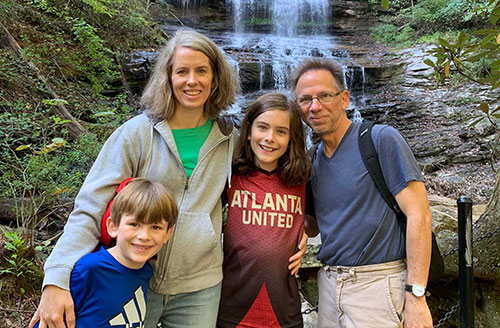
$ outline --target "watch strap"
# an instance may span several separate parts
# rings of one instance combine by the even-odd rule
[[[413,293],[413,286],[415,285],[409,284],[405,284],[405,291],[409,292],[413,294],[417,297],[421,297],[424,296],[429,297],[430,295],[430,294],[425,287],[421,286],[424,288],[424,294],[422,296],[418,296]]]

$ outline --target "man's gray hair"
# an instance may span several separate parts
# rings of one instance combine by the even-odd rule
[[[331,59],[327,58],[311,58],[304,61],[293,71],[289,77],[289,85],[293,93],[296,93],[296,88],[298,81],[302,75],[309,71],[314,70],[326,70],[330,72],[334,78],[335,83],[335,87],[338,91],[346,89],[345,87],[344,74],[342,66],[341,66]]]

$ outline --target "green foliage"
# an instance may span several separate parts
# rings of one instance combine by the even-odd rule
[[[153,28],[154,23],[148,11],[152,6],[149,0],[89,0],[81,1],[45,0],[26,0],[21,7],[18,2],[3,2],[0,6],[0,19],[11,32],[16,31],[14,37],[21,45],[24,57],[31,61],[47,76],[61,76],[65,79],[73,79],[84,78],[90,81],[96,95],[107,88],[110,82],[120,82],[119,73],[114,56],[115,52],[132,48],[145,48],[160,42],[164,42],[159,31]]]
[[[371,30],[370,36],[375,40],[385,42],[389,44],[393,44],[394,42],[397,31],[397,27],[395,25],[391,24],[379,24]]]
[[[497,42],[496,38],[500,33],[500,29],[484,29],[475,32],[476,35],[484,35],[481,41],[472,40],[469,34],[462,31],[455,42],[450,42],[442,38],[438,39],[438,46],[429,52],[436,58],[435,62],[429,59],[424,62],[434,68],[436,83],[440,84],[444,84],[452,71],[455,71],[468,79],[481,84],[491,85],[492,91],[500,86],[500,43]],[[478,75],[477,67],[477,63],[488,65],[486,72],[483,72],[485,76]],[[498,5],[500,8],[500,1]]]
[[[17,97],[11,97],[16,99],[16,101],[22,99],[23,97],[29,97],[35,83],[36,83],[32,75],[28,71],[28,69],[24,63],[18,58],[17,58],[10,52],[6,49],[0,49],[0,108],[5,108],[8,101],[5,99],[12,98],[8,95],[17,94]],[[15,101],[11,101],[13,104]]]
[[[20,198],[28,197],[39,204],[35,209],[52,200],[56,196],[67,194],[74,195],[81,185],[91,164],[95,158],[101,146],[99,142],[87,136],[81,139],[77,146],[71,148],[63,138],[54,138],[52,142],[38,149],[34,149],[28,145],[23,145],[14,150],[8,149],[3,150],[3,160],[0,165],[4,173],[0,180],[4,188],[0,188],[0,195],[5,197]],[[26,220],[31,220],[38,213],[21,213],[26,216]],[[32,151],[22,156],[25,151]]]
[[[490,90],[494,90],[500,87],[500,28],[497,24],[490,28],[484,28],[473,32],[473,34],[476,38],[465,32],[461,32],[454,43],[439,37],[437,46],[429,52],[435,57],[436,60],[426,59],[425,63],[434,68],[435,81],[439,85],[444,85],[450,78],[455,73],[459,74],[469,80],[481,84],[490,86]],[[481,122],[487,122],[496,132],[493,139],[489,142],[491,153],[491,166],[495,170],[495,164],[500,158],[500,107],[491,107],[487,102],[482,102],[479,107],[479,114],[471,120],[471,128]],[[491,0],[488,4],[491,9],[491,13],[490,22],[497,23],[500,16],[500,1],[496,0]]]
[[[470,0],[427,0],[423,1],[419,1],[413,9],[413,15],[412,24],[431,29],[433,30],[452,27],[458,28],[462,26],[467,20],[473,17],[470,15],[464,15],[464,13],[472,13],[475,7]]]
[[[75,194],[82,184],[88,170],[96,157],[101,145],[96,136],[90,135],[83,136],[72,145],[60,136],[65,134],[65,126],[68,121],[49,114],[49,107],[64,101],[50,99],[34,105],[21,100],[10,106],[10,110],[0,113],[0,130],[2,147],[0,151],[0,169],[3,173],[0,177],[0,196],[22,200],[17,212],[18,216],[18,226],[22,228],[26,236],[33,236],[33,229],[44,220],[47,216],[40,216],[41,211],[56,198],[63,196],[70,196]]]
[[[0,197],[15,200],[15,219],[16,233],[6,232],[0,225],[0,277],[2,281],[0,303],[16,309],[15,304],[28,304],[25,299],[40,292],[42,274],[39,268],[39,256],[46,256],[52,247],[49,241],[43,242],[34,240],[53,232],[54,226],[59,226],[58,218],[66,212],[69,203],[81,186],[105,139],[118,126],[135,113],[136,108],[123,93],[116,94],[121,82],[116,54],[155,47],[165,41],[149,10],[162,17],[167,6],[164,2],[152,2],[148,0],[88,0],[78,1],[56,0],[2,0],[0,4],[0,22],[12,35],[22,49],[21,56],[17,56],[7,48],[0,47],[0,173]],[[57,116],[54,106],[64,105],[88,130],[98,132],[83,135],[76,140],[72,140],[68,131],[69,121]],[[47,85],[61,98],[53,99],[47,95]],[[113,85],[113,93],[103,92],[109,85]],[[39,76],[45,77],[43,82]]]
[[[41,270],[37,267],[33,261],[34,259],[26,244],[25,240],[22,237],[17,231],[10,232],[6,229],[3,234],[6,238],[5,245],[6,252],[8,256],[4,258],[5,262],[0,269],[0,275],[9,275],[13,276],[20,287],[27,284],[31,284],[40,285],[42,275]],[[24,288],[22,288],[21,292],[24,293]]]
[[[46,13],[57,15],[61,14],[60,13],[60,12],[56,6],[55,7],[53,3],[50,3],[46,0],[29,0],[26,2],[28,5],[32,5],[35,8]]]
[[[127,104],[127,95],[124,91],[116,96],[114,100],[110,103],[101,103],[97,105],[93,108],[93,112],[92,117],[101,125],[103,125],[107,128],[112,131],[136,114],[137,114],[137,109]],[[106,137],[110,135],[107,133]]]
[[[112,81],[118,78],[118,72],[112,59],[113,53],[110,49],[104,46],[104,42],[97,34],[97,29],[89,24],[83,19],[66,17],[66,21],[72,25],[71,30],[74,34],[75,40],[79,41],[84,50],[77,56],[72,56],[71,60],[79,70],[83,72],[92,83],[96,93],[99,93],[107,87],[107,83]]]
[[[95,0],[83,0],[83,2],[87,4],[93,9],[95,13],[107,15],[110,18],[114,16],[115,12],[115,11],[108,6],[113,3],[109,0],[101,0],[103,1]]]
[[[400,30],[394,25],[390,24],[381,24],[372,29],[370,36],[374,39],[379,41],[384,42],[390,45],[400,47],[406,47],[412,45],[415,38],[414,35],[415,35],[414,31],[410,26],[406,26]]]
[[[396,26],[400,31],[405,26],[410,26],[413,30],[410,36],[408,33],[402,40],[402,47],[408,46],[408,41],[414,40],[424,36],[424,40],[432,37],[425,37],[429,34],[432,35],[436,33],[442,34],[451,31],[461,30],[469,28],[476,28],[488,22],[488,17],[491,9],[488,5],[488,0],[426,0],[418,1],[396,0],[389,0],[389,11],[392,15],[387,19],[385,24],[391,24]],[[391,45],[397,45],[395,40],[396,35],[389,35],[386,37],[379,35],[377,39],[383,41],[387,39]],[[376,2],[381,4],[381,0]]]
[[[444,39],[449,40],[457,38],[460,32],[455,30],[451,30],[453,31],[437,31],[431,34],[425,34],[419,37],[416,43],[419,44],[425,43],[426,44],[432,44],[437,43],[439,38],[443,38]]]
[[[28,249],[24,240],[21,235],[16,232],[18,231],[10,232],[6,230],[4,234],[7,239],[5,242],[5,248],[11,253],[10,257],[6,258],[7,263],[6,267],[0,270],[0,275],[6,274],[10,274],[16,277],[22,277],[26,278],[30,275],[35,273],[35,265],[29,260],[25,258],[26,254],[28,253]]]
[[[444,85],[457,75],[466,80],[489,86],[491,91],[500,88],[500,0],[421,0],[416,5],[400,11],[406,15],[411,8],[411,18],[406,19],[408,25],[419,29],[415,33],[424,34],[445,28],[449,28],[451,32],[436,32],[420,37],[419,42],[436,42],[437,46],[429,52],[435,58],[423,60],[426,64],[434,68],[434,75],[437,85]],[[491,106],[485,102],[481,102],[479,108],[479,114],[472,118],[470,126],[472,127],[482,122],[486,122],[494,129],[495,133],[489,142],[491,153],[491,164],[493,171],[500,157],[500,107]],[[394,45],[405,45],[406,37],[399,35],[396,26],[391,24],[383,24],[376,27],[371,34],[373,38]],[[404,28],[401,34],[410,35],[414,32],[409,30],[403,33]],[[392,4],[400,4],[402,0],[393,0]],[[401,21],[402,15],[392,21]],[[382,1],[382,5],[386,6],[388,2]],[[463,31],[463,26],[470,29]]]
[[[0,178],[0,196],[11,198],[20,200],[16,210],[17,226],[21,229],[30,249],[34,249],[35,244],[34,239],[35,230],[40,224],[44,223],[57,208],[53,203],[56,198],[74,196],[82,184],[87,172],[96,156],[96,152],[100,148],[100,144],[88,138],[79,143],[74,149],[70,149],[66,141],[61,138],[53,138],[52,142],[38,149],[34,149],[29,145],[23,145],[14,150],[4,147],[0,164],[3,174]],[[15,262],[17,258],[12,258],[8,262],[16,265],[17,275],[25,263],[18,256],[19,262]],[[9,268],[11,272],[14,267]]]
[[[52,127],[50,123],[50,113],[47,107],[40,104],[33,104],[20,99],[14,103],[8,101],[2,102],[2,105],[8,109],[0,113],[0,132],[2,143],[10,145],[13,149],[23,144],[31,144],[44,143],[50,140],[45,138],[50,138],[49,131]],[[42,141],[38,139],[42,137]],[[28,113],[31,115],[26,115]]]
[[[12,232],[6,231],[4,232],[5,236],[9,241],[6,241],[5,244],[6,249],[17,254],[18,254],[26,248],[25,242],[17,232],[17,231]]]

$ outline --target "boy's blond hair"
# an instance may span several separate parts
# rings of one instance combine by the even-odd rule
[[[168,229],[175,224],[178,216],[178,208],[175,199],[169,190],[160,183],[143,178],[136,178],[131,181],[118,193],[113,202],[110,210],[113,223],[118,227],[123,214],[135,215],[138,222],[148,224],[155,223],[159,223],[163,220],[167,221]]]

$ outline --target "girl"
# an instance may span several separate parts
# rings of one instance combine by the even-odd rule
[[[295,276],[290,274],[287,267],[289,258],[296,250],[303,233],[305,202],[305,184],[309,177],[310,163],[306,153],[302,123],[296,103],[279,93],[269,93],[260,97],[250,105],[242,122],[240,137],[233,158],[233,175],[227,193],[229,207],[227,223],[224,232],[224,259],[223,266],[224,276],[218,322],[219,327],[302,327],[301,305]]]

